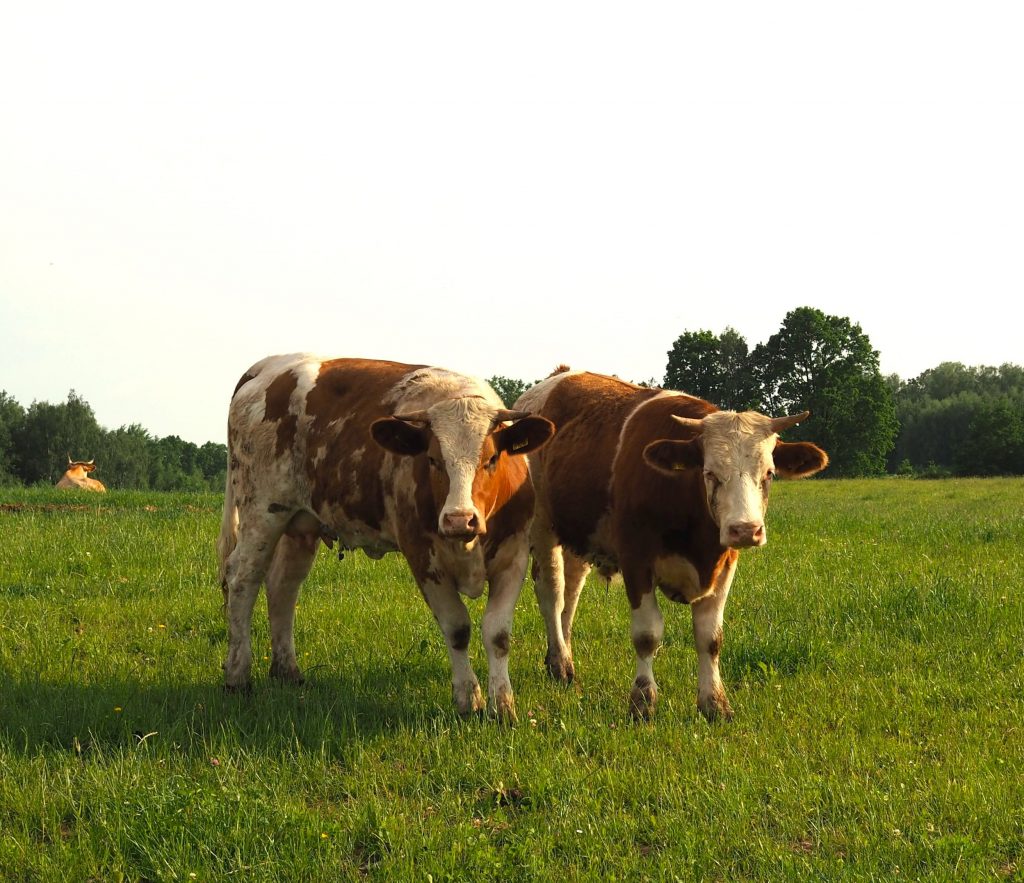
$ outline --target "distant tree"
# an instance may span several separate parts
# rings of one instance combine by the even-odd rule
[[[1014,365],[969,367],[957,362],[946,362],[900,385],[894,393],[900,430],[889,462],[890,470],[905,462],[919,473],[970,475],[1024,473],[1024,467],[1019,461],[1021,423],[1024,415],[1024,368]]]
[[[45,402],[35,402],[29,407],[19,429],[13,434],[19,478],[26,484],[42,483],[54,484],[66,470],[69,455],[72,459],[93,459],[99,445],[101,433],[91,406],[71,389],[66,402],[56,405]]]
[[[223,443],[207,442],[198,449],[197,460],[201,472],[210,490],[219,490],[223,489],[226,479],[227,449]]]
[[[15,438],[21,428],[25,418],[24,408],[11,396],[5,391],[0,391],[0,486],[19,483],[18,472],[18,462],[15,444]]]
[[[751,369],[749,348],[745,340],[734,328],[728,327],[718,337],[710,331],[685,332],[678,337],[669,352],[664,383],[666,388],[685,392],[707,400],[724,409],[733,410],[748,410],[759,405],[759,391],[757,381]]]
[[[830,475],[841,476],[882,473],[898,429],[891,387],[880,373],[878,355],[860,326],[843,317],[831,316],[811,307],[801,307],[788,313],[778,333],[756,347],[750,357],[760,381],[762,410],[773,415],[811,410],[814,418],[790,431],[787,438],[815,440],[828,452],[831,460]]]
[[[487,379],[487,383],[495,390],[504,403],[507,408],[512,408],[514,402],[533,384],[517,379],[496,375]]]
[[[1007,475],[1024,473],[1024,415],[1019,407],[1015,407],[1007,397],[985,399],[973,413],[964,444],[954,454],[956,471],[962,475]]]
[[[149,489],[150,444],[153,440],[147,431],[139,424],[132,424],[104,433],[97,456],[97,466],[108,488],[135,489]]]

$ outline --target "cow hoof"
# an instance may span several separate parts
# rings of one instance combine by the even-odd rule
[[[271,678],[283,684],[299,686],[305,683],[305,679],[301,671],[295,663],[289,665],[274,660],[271,664],[269,673]]]
[[[631,717],[637,721],[648,721],[652,719],[655,711],[657,696],[657,688],[653,681],[644,678],[636,680],[630,693],[629,701]]]
[[[479,685],[474,683],[460,690],[454,691],[455,704],[461,717],[467,718],[475,714],[483,713],[486,708],[486,703],[481,692]]]
[[[714,722],[720,720],[728,722],[733,719],[734,713],[724,691],[698,699],[697,706],[700,713],[708,722]]]
[[[501,692],[494,699],[492,704],[491,713],[498,723],[511,726],[518,722],[513,694],[507,692]]]
[[[547,671],[551,678],[565,685],[572,683],[575,675],[573,662],[571,658],[556,657],[549,655],[545,660]]]

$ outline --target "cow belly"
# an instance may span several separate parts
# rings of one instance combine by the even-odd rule
[[[698,600],[710,591],[701,587],[698,572],[689,560],[680,555],[666,555],[655,559],[653,568],[655,584],[672,600],[688,603]]]

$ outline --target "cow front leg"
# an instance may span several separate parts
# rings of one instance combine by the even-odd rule
[[[565,608],[565,580],[563,547],[558,544],[548,518],[538,511],[531,530],[531,542],[534,559],[534,590],[545,625],[547,638],[546,669],[552,678],[566,684],[573,680],[575,674],[571,651],[563,631],[563,615]]]
[[[662,641],[664,629],[664,623],[653,588],[650,588],[639,597],[636,604],[632,607],[631,636],[637,659],[636,674],[630,695],[630,712],[634,719],[648,720],[653,716],[657,700],[657,686],[653,671],[653,659]],[[631,594],[631,605],[634,598]]]
[[[528,556],[527,540],[522,536],[521,541],[511,540],[504,544],[488,568],[488,599],[482,622],[483,639],[488,658],[488,701],[491,711],[499,721],[513,723],[517,721],[513,692],[508,672],[508,660],[514,611],[524,580]]]
[[[719,660],[723,639],[723,618],[725,605],[735,568],[735,562],[731,562],[722,572],[714,592],[691,604],[695,645],[698,657],[698,677],[697,708],[709,722],[719,719],[730,720],[733,714],[719,671]]]
[[[319,540],[316,536],[303,535],[296,537],[285,535],[280,538],[266,581],[269,623],[272,651],[270,676],[285,683],[302,684],[304,679],[297,661],[294,643],[294,620],[296,603],[300,587],[313,565]]]
[[[453,698],[460,715],[464,717],[484,710],[485,704],[478,681],[470,663],[468,649],[471,633],[471,621],[467,610],[453,585],[428,581],[420,587],[445,639],[452,669],[452,684]]]

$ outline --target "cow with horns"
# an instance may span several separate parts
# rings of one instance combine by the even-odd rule
[[[272,648],[271,676],[290,683],[302,681],[293,643],[294,612],[299,587],[309,572],[320,543],[364,551],[373,558],[394,550],[402,553],[445,638],[453,673],[453,695],[458,711],[465,716],[486,707],[467,653],[471,630],[469,614],[459,594],[477,598],[488,583],[488,599],[481,626],[488,659],[490,708],[500,719],[516,719],[507,661],[513,613],[526,570],[534,495],[525,454],[543,446],[555,431],[548,419],[506,409],[492,388],[480,380],[439,368],[357,359],[324,360],[304,353],[266,358],[247,370],[236,386],[229,409],[228,432],[229,459],[224,512],[218,547],[229,634],[224,683],[229,688],[245,688],[251,675],[251,614],[261,583],[266,584]]]
[[[651,663],[663,637],[663,621],[654,592],[657,587],[670,599],[690,605],[699,664],[697,706],[706,719],[731,718],[732,712],[719,672],[724,607],[741,549],[766,544],[765,513],[772,481],[778,476],[797,478],[814,474],[827,466],[828,456],[814,444],[780,442],[778,434],[809,416],[805,413],[774,419],[758,413],[722,411],[706,401],[681,393],[637,386],[615,378],[561,368],[521,396],[514,407],[548,418],[558,426],[558,434],[531,462],[537,500],[532,536],[536,590],[548,634],[547,667],[552,676],[567,683],[574,675],[571,642],[572,622],[584,580],[592,565],[607,577],[621,571],[632,613],[631,633],[638,663],[629,702],[633,716],[646,719],[653,713],[658,692]]]
[[[68,454],[68,467],[61,479],[57,482],[56,487],[62,489],[81,489],[99,492],[106,492],[106,488],[102,482],[89,476],[96,468],[94,459],[87,461],[73,461]]]

